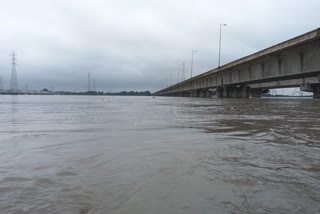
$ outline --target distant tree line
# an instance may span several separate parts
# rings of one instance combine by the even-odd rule
[[[114,96],[151,96],[151,92],[149,91],[130,91],[112,92],[114,93],[109,92],[95,91],[79,92],[61,91],[57,91],[53,92],[46,89],[42,90],[45,91],[46,91],[50,93],[50,94],[65,95],[97,95]]]
[[[116,95],[131,96],[149,96],[151,95],[150,91],[139,92],[137,91],[132,91],[126,92],[128,91],[121,91],[123,92],[116,93]]]

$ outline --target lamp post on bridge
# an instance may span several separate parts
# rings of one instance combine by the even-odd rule
[[[182,64],[178,63],[178,82],[179,84],[180,71],[180,65]]]
[[[185,79],[185,61],[183,61],[182,64],[182,77],[181,78],[183,82]]]
[[[193,54],[197,52],[198,51],[194,50],[192,52],[191,65],[191,77],[192,79],[193,65]]]
[[[227,24],[220,24],[220,30],[219,45],[219,56],[218,67],[220,67],[220,63],[221,49],[221,32],[222,26],[227,26]]]

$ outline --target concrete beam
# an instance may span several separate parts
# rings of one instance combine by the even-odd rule
[[[319,78],[317,77],[308,77],[310,78],[305,78],[289,80],[275,81],[262,83],[252,84],[247,85],[251,88],[259,88],[263,89],[268,88],[268,89],[279,88],[300,87],[299,86],[307,84],[320,84]]]

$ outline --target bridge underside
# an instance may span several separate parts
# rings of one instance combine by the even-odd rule
[[[256,98],[260,98],[264,93],[268,93],[270,89],[300,87],[301,91],[309,92],[313,93],[313,98],[320,99],[320,73],[315,77],[310,77],[297,79],[283,80],[274,81],[258,83],[244,84],[234,84],[222,86],[201,88],[199,89],[188,90],[162,94],[161,96],[168,96],[191,97],[204,97],[227,98],[250,98],[248,97]]]

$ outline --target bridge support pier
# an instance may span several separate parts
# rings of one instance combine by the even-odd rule
[[[316,99],[320,99],[320,85],[315,85],[313,88],[313,98]]]
[[[250,88],[247,86],[243,86],[240,88],[240,92],[239,97],[242,98],[249,98],[249,94]]]
[[[223,87],[217,87],[216,92],[216,97],[219,98],[223,98]]]
[[[229,97],[234,98],[249,98],[249,87],[247,86],[233,86],[235,87],[230,87],[228,91]]]
[[[193,90],[192,92],[191,90],[190,97],[199,97],[199,91],[197,90]]]
[[[261,98],[262,94],[262,90],[260,89],[250,89],[250,93],[252,98]]]
[[[316,99],[320,99],[320,84],[316,84],[314,85],[309,85],[301,86],[300,89],[301,91],[312,92],[313,94],[313,98]]]
[[[184,91],[182,92],[180,93],[182,93],[182,97],[189,97],[190,96],[189,93],[190,92]]]
[[[198,92],[198,96],[201,97],[209,97],[209,91],[205,89],[200,90]]]
[[[214,96],[212,95],[216,93],[215,92],[213,93],[211,89],[208,89],[207,92],[207,96],[208,98],[212,98]]]
[[[228,98],[229,96],[229,88],[226,86],[224,86],[223,89],[223,96],[222,94],[223,97],[221,98]]]
[[[218,87],[216,90],[216,94],[217,98],[249,98],[249,94],[250,88],[247,86],[237,86],[239,87],[233,86],[226,86],[222,87]]]
[[[208,90],[204,90],[203,93],[204,97],[208,97]]]

